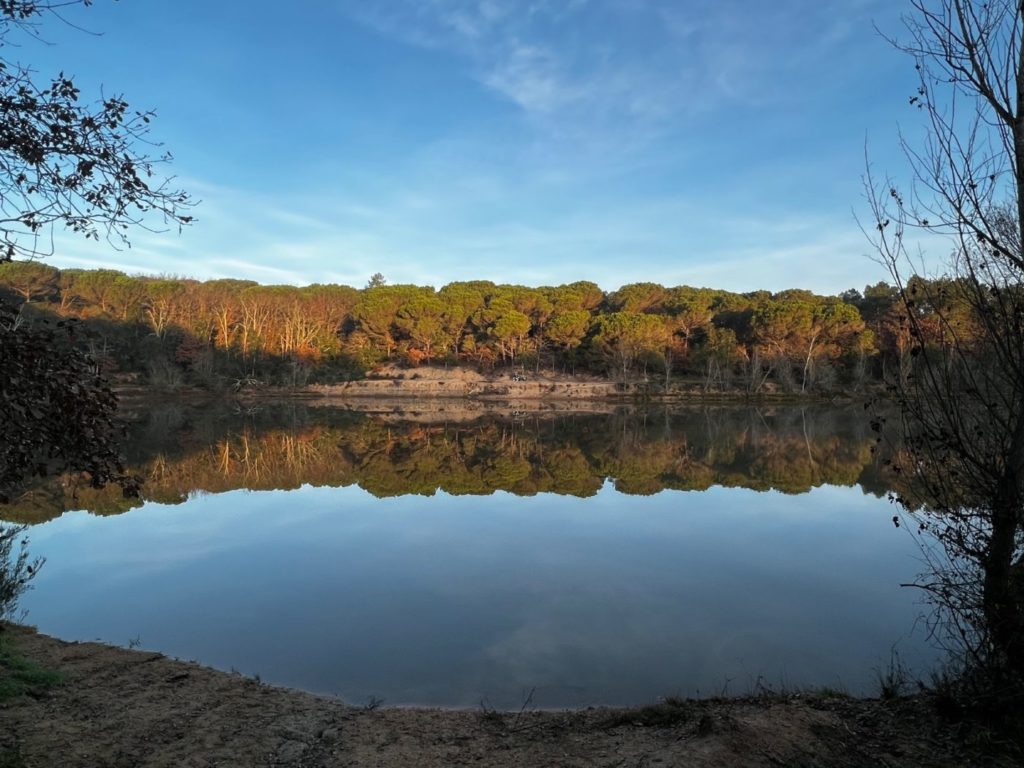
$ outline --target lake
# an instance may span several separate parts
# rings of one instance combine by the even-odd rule
[[[894,649],[909,668],[923,676],[939,657],[925,638],[919,593],[902,587],[920,569],[916,544],[896,526],[867,416],[861,407],[611,408],[606,413],[528,414],[379,408],[377,413],[298,403],[131,406],[125,450],[132,471],[144,477],[143,499],[125,501],[115,489],[77,491],[53,479],[4,514],[30,524],[31,547],[48,561],[22,603],[32,624],[57,637],[136,646],[297,688],[340,696],[354,705],[380,698],[388,705],[487,706],[518,709],[532,693],[532,707],[645,704],[667,694],[712,695],[823,686],[872,695]]]

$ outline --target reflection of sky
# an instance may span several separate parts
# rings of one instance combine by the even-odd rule
[[[826,487],[798,497],[728,488],[640,497],[621,495],[609,485],[590,499],[549,495],[523,498],[500,492],[487,497],[406,497],[377,499],[356,488],[230,493],[196,497],[180,507],[154,504],[109,519],[74,513],[31,529],[32,551],[49,559],[24,604],[40,630],[69,639],[101,639],[121,645],[138,636],[147,648],[358,702],[372,695],[400,703],[516,706],[531,687],[538,706],[644,702],[669,693],[746,692],[761,675],[769,685],[828,685],[869,692],[875,669],[885,664],[896,642],[906,662],[921,669],[931,657],[920,632],[910,636],[916,615],[915,594],[896,586],[913,575],[916,564],[911,540],[891,526],[889,505],[855,490]]]

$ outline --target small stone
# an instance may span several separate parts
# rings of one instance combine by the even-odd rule
[[[701,716],[697,726],[697,734],[700,736],[707,736],[713,733],[715,727],[713,718],[710,714],[706,713]]]
[[[280,745],[277,751],[277,758],[279,762],[286,764],[295,762],[302,758],[307,749],[307,745],[303,742],[292,740],[287,740]]]

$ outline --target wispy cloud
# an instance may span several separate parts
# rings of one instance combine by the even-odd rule
[[[286,283],[339,282],[361,287],[373,272],[382,271],[390,281],[440,285],[458,279],[484,279],[540,285],[590,279],[611,290],[624,283],[653,279],[672,284],[694,284],[745,290],[802,287],[829,292],[883,278],[864,255],[867,246],[852,217],[814,215],[781,217],[752,211],[745,215],[716,212],[712,206],[683,197],[594,204],[548,217],[487,217],[476,220],[466,214],[468,197],[436,198],[424,209],[409,195],[405,202],[386,196],[379,203],[354,206],[342,196],[322,197],[293,211],[278,209],[255,228],[250,215],[268,203],[245,191],[221,191],[214,202],[218,209],[202,235],[201,257],[182,262],[176,249],[161,251],[159,239],[146,245],[146,259],[113,263],[126,271],[175,273],[204,278],[231,276]],[[73,252],[60,263],[97,264],[102,260]],[[236,229],[247,221],[246,231]]]
[[[536,284],[592,279],[607,288],[638,280],[701,284],[739,289],[801,287],[832,291],[867,282],[858,276],[873,268],[849,210],[858,202],[863,143],[860,126],[852,144],[830,106],[844,103],[844,83],[855,81],[870,63],[848,52],[872,35],[869,18],[889,7],[883,0],[786,0],[753,6],[746,0],[395,0],[379,3],[341,2],[351,40],[372,50],[374,98],[357,72],[338,88],[353,100],[344,109],[365,115],[347,124],[337,112],[339,128],[301,162],[269,156],[265,180],[249,166],[209,169],[202,178],[181,177],[182,184],[202,200],[196,225],[179,236],[138,233],[131,251],[117,253],[62,238],[58,265],[109,264],[123,269],[209,277],[232,276],[287,283],[330,281],[361,285],[377,270],[393,281],[437,284],[475,278]],[[435,107],[430,91],[412,94],[407,111],[393,111],[407,94],[404,75],[391,80],[391,61],[396,72],[436,66],[437,78],[423,81],[446,99]],[[371,149],[369,160],[345,145],[350,138]]]
[[[482,74],[482,82],[518,105],[528,112],[544,114],[569,107],[574,103],[584,100],[589,94],[584,84],[571,82],[560,69],[560,62],[550,50],[534,45],[518,43],[511,46],[506,56],[497,62]]]
[[[462,58],[472,75],[485,88],[522,109],[528,116],[557,116],[564,119],[570,111],[583,117],[617,108],[629,114],[638,103],[650,102],[649,85],[653,85],[657,67],[644,65],[629,75],[624,70],[625,61],[615,61],[613,40],[581,33],[587,16],[597,12],[635,14],[644,10],[618,7],[616,3],[570,2],[502,2],[498,0],[429,0],[425,2],[400,2],[384,8],[366,5],[351,8],[352,15],[381,32],[415,45],[448,51]]]
[[[600,115],[637,120],[665,119],[681,113],[700,112],[730,104],[755,102],[784,94],[791,84],[778,76],[835,53],[835,49],[883,7],[875,0],[850,3],[833,0],[812,4],[787,0],[752,11],[746,0],[692,0],[601,0],[557,2],[504,2],[500,0],[402,0],[387,4],[346,5],[349,14],[380,32],[414,45],[449,51],[462,58],[480,83],[530,114],[567,116],[570,111],[587,120]]]

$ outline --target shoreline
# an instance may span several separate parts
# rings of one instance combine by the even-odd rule
[[[343,766],[608,766],[698,765],[707,767],[789,765],[870,766],[953,766],[967,764],[977,758],[937,716],[927,695],[889,699],[853,699],[828,690],[724,699],[667,700],[649,706],[626,709],[600,707],[577,710],[523,710],[519,712],[406,707],[352,706],[334,698],[263,684],[256,680],[145,651],[91,643],[72,643],[49,637],[23,625],[0,625],[0,642],[41,668],[59,672],[60,684],[0,700],[0,766],[280,766],[284,768]]]
[[[242,409],[257,408],[263,404],[295,403],[310,407],[340,408],[380,419],[407,422],[437,423],[468,422],[484,417],[512,420],[597,415],[609,416],[624,410],[657,409],[676,412],[714,408],[745,408],[848,407],[859,402],[854,395],[827,397],[819,395],[768,394],[752,397],[740,392],[722,392],[696,396],[678,393],[656,396],[616,393],[612,396],[605,385],[564,387],[538,394],[524,387],[495,386],[484,392],[470,392],[467,387],[449,387],[438,391],[425,384],[413,387],[398,379],[393,384],[387,381],[351,382],[347,385],[320,385],[311,387],[250,389],[237,392],[184,388],[170,391],[151,388],[115,388],[120,408],[127,410],[146,408],[158,400],[160,404],[203,405],[233,403]]]
[[[403,369],[389,368],[362,379],[332,384],[316,384],[287,387],[263,385],[221,389],[182,387],[170,389],[146,385],[122,383],[113,387],[115,394],[123,400],[131,401],[170,396],[186,400],[231,398],[246,401],[278,398],[336,402],[393,401],[418,400],[428,402],[468,401],[478,403],[518,403],[527,404],[584,403],[608,405],[706,405],[749,404],[806,405],[851,402],[871,394],[841,391],[805,393],[780,391],[772,385],[756,394],[743,389],[706,390],[698,380],[677,380],[667,388],[661,383],[649,381],[621,382],[593,377],[545,373],[522,376],[506,373],[486,375],[464,369]]]
[[[170,395],[185,398],[207,398],[228,397],[242,400],[272,398],[289,398],[332,401],[397,400],[500,402],[582,402],[612,404],[811,404],[833,402],[850,402],[869,394],[845,391],[803,393],[783,390],[770,381],[755,393],[740,387],[708,390],[700,377],[678,377],[667,384],[656,377],[624,381],[583,374],[577,375],[550,371],[518,372],[505,369],[486,373],[463,367],[428,367],[406,368],[386,364],[368,373],[364,378],[331,384],[297,384],[293,386],[272,386],[251,380],[237,381],[234,386],[212,389],[190,386],[167,388],[125,381],[114,384],[113,389],[117,396],[128,400]]]

